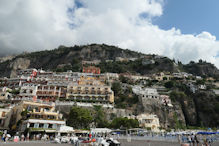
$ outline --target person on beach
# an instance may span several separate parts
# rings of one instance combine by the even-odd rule
[[[197,146],[199,146],[200,140],[200,139],[199,135],[195,135],[194,140],[195,138],[195,144],[196,142]]]
[[[3,134],[2,139],[5,143],[6,134]]]
[[[182,138],[180,134],[178,136],[178,143],[181,144],[182,142]]]
[[[23,133],[21,136],[21,141],[24,141],[25,137]]]
[[[191,146],[192,140],[190,135],[187,136],[189,137],[187,137],[189,145]]]
[[[192,133],[191,139],[192,141],[192,145],[195,146],[195,137]]]

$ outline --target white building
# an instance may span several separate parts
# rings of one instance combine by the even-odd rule
[[[65,126],[66,124],[67,123],[63,120],[62,119],[62,114],[55,110],[55,104],[48,104],[44,103],[32,102],[23,101],[21,105],[21,109],[22,107],[23,111],[28,110],[28,119],[22,122],[22,127],[21,125],[20,129],[22,132],[26,130],[27,129],[29,129],[30,132],[40,132],[44,131],[50,133],[54,133],[58,130],[59,130],[61,126]]]
[[[22,86],[20,90],[19,97],[20,98],[23,100],[33,100],[34,96],[36,97],[37,87],[37,86],[32,85],[34,86],[28,85],[30,86]]]
[[[140,126],[140,127],[147,128],[151,128],[151,130],[155,132],[159,132],[160,123],[159,122],[159,117],[158,119],[157,115],[149,114],[141,114],[137,116],[136,117],[139,122]]]
[[[160,131],[159,128],[160,127],[159,118],[158,119],[157,115],[149,114],[143,114],[145,113],[138,115],[137,116],[131,115],[133,116],[128,116],[129,119],[137,119],[139,123],[139,126],[143,128],[149,128],[152,129],[150,130],[154,132],[158,132]]]
[[[135,94],[139,95],[143,98],[158,99],[159,99],[159,95],[156,89],[152,88],[143,88],[139,86],[134,86],[132,89],[132,90]]]
[[[44,131],[45,129],[45,132],[55,132],[59,130],[61,126],[65,126],[66,125],[65,121],[54,120],[50,120],[36,119],[29,119],[25,121],[24,121],[22,126],[21,131],[23,131],[28,128],[29,129],[31,130],[29,131]]]
[[[11,89],[6,87],[1,87],[0,90],[0,100],[6,100],[11,98],[12,96],[12,94],[8,92],[12,90]]]
[[[108,80],[113,79],[119,79],[119,74],[115,73],[106,73],[104,74],[106,79]]]

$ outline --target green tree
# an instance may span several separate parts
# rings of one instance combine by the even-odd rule
[[[19,88],[18,90],[14,89],[13,90],[8,93],[10,93],[14,95],[16,95],[20,93],[20,92]]]
[[[116,118],[111,122],[110,127],[113,128],[117,128],[115,129],[122,128],[128,129],[131,128],[137,128],[139,127],[139,123],[138,120],[134,119],[131,119],[119,117],[120,118]]]
[[[167,82],[163,85],[167,88],[172,88],[176,85],[175,84],[173,81],[169,81]]]
[[[113,89],[114,93],[116,96],[119,95],[120,91],[121,93],[121,86],[120,82],[113,82],[112,87],[112,91]]]
[[[89,110],[84,108],[74,106],[74,108],[73,106],[68,116],[67,123],[67,125],[71,126],[75,128],[81,129],[85,128],[89,128],[89,126],[92,122],[93,119]]]
[[[101,128],[108,127],[108,122],[107,121],[104,113],[101,106],[94,106],[95,113],[94,120],[95,124],[97,128]]]

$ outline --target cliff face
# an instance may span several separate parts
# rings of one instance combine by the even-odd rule
[[[17,58],[12,62],[10,63],[11,73],[10,72],[10,77],[16,77],[16,71],[19,69],[27,69],[28,68],[30,64],[30,60],[25,58]]]
[[[177,126],[176,123],[180,123],[181,126],[185,126],[186,124],[186,123],[182,109],[180,105],[181,104],[174,104],[174,106],[172,107],[165,106],[158,101],[153,99],[140,99],[139,102],[139,113],[145,112],[146,113],[156,114],[159,118],[161,127],[168,128],[176,127]]]
[[[202,76],[206,76],[219,77],[219,71],[213,64],[201,61],[197,62],[199,63],[191,62],[190,63],[183,66],[184,70],[195,75]]]
[[[216,127],[219,125],[219,96],[214,94],[213,92],[209,91],[200,91],[202,92],[198,92],[193,95],[194,98],[193,99],[195,104],[197,116],[197,123],[195,124],[202,126],[208,126],[210,125]]]

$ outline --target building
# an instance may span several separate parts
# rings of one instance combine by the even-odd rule
[[[18,96],[18,98],[20,98],[22,100],[34,100],[34,97],[36,101],[36,98],[37,86],[31,85],[33,86],[30,85],[28,86],[23,86],[20,88],[20,92]]]
[[[159,132],[160,123],[159,122],[159,117],[158,119],[157,115],[149,114],[141,114],[137,116],[136,117],[136,118],[139,122],[140,127],[145,128],[149,128],[153,131],[155,132]]]
[[[70,100],[78,102],[91,103],[112,104],[114,103],[114,92],[112,91],[110,86],[99,85],[91,84],[71,84],[67,87],[67,91],[66,98],[68,100]]]
[[[42,133],[46,133],[50,134],[52,133],[53,135],[59,130],[61,126],[65,126],[66,123],[63,119],[62,121],[62,116],[59,112],[55,111],[55,104],[50,104],[34,102],[23,101],[22,104],[23,111],[28,111],[27,119],[24,121],[23,122],[21,128],[20,126],[21,132],[23,132],[27,129],[29,130],[31,134]]]
[[[10,94],[11,89],[6,87],[0,87],[0,100],[7,100],[11,98],[12,96],[11,92]]]
[[[155,80],[162,81],[166,80],[170,80],[174,77],[172,75],[163,73],[164,72],[159,72],[161,73],[153,74],[153,79]]]
[[[106,73],[104,74],[106,79],[109,80],[115,80],[119,79],[119,74],[115,73]]]
[[[138,59],[139,58],[126,58],[120,57],[116,57],[116,59],[114,60],[122,62],[134,61]]]
[[[139,86],[133,86],[132,90],[135,94],[139,95],[143,98],[158,99],[159,99],[159,95],[156,89],[152,88],[143,88]]]
[[[157,115],[149,114],[143,114],[145,113],[135,116],[133,115],[127,117],[130,119],[137,119],[139,123],[139,125],[141,128],[145,128],[149,129],[154,132],[158,132],[160,131],[159,128],[160,127],[159,118],[158,119]]]
[[[150,80],[150,78],[146,76],[142,76],[138,75],[140,76],[136,75],[131,75],[130,78],[136,81],[139,80]]]
[[[143,66],[144,65],[154,64],[156,62],[152,59],[143,59],[142,62]]]
[[[83,67],[83,73],[87,73],[100,74],[101,72],[100,68],[93,66],[89,66],[87,67]]]
[[[201,84],[203,85],[198,85],[198,88],[201,90],[206,90],[207,88],[205,84]]]
[[[57,86],[49,85],[41,85],[37,87],[37,90],[36,95],[37,99],[44,101],[53,101],[53,102],[58,99],[61,98],[65,98],[66,96],[66,88]]]
[[[9,125],[10,126],[11,119],[13,112],[13,106],[8,106],[10,107],[0,108],[0,129],[3,130],[9,130],[10,129]]]
[[[95,60],[91,61],[82,61],[82,65],[88,64],[89,65],[96,65],[100,64],[101,60]]]
[[[19,77],[24,76],[35,77],[36,76],[38,71],[36,69],[32,68],[31,69],[27,69],[17,70],[17,76]]]

